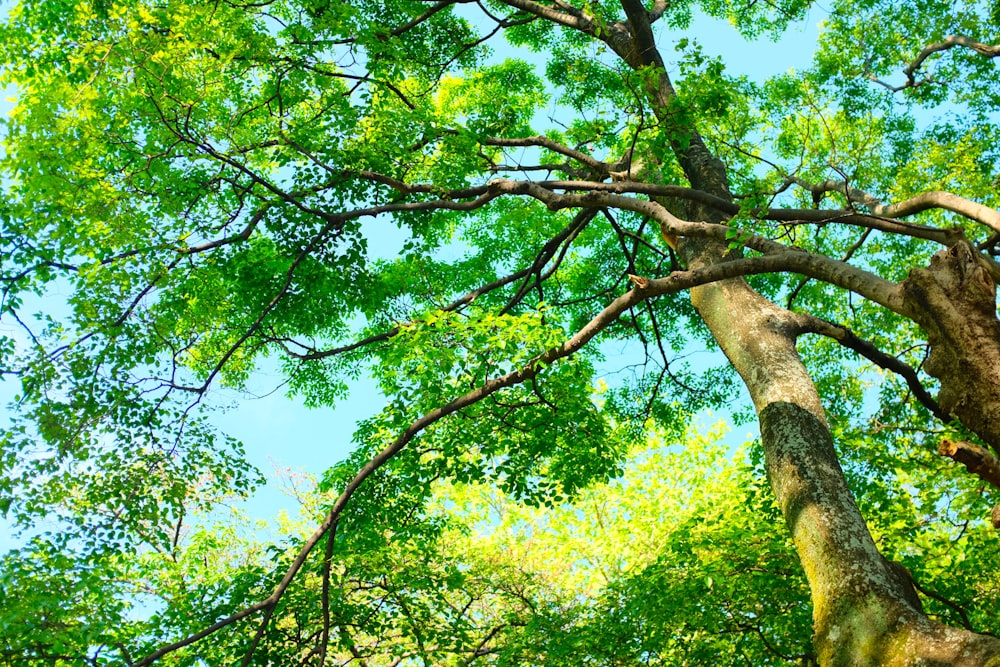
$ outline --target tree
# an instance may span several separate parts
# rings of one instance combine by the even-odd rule
[[[1000,324],[996,316],[1000,216],[997,212],[996,5],[839,0],[828,8],[812,68],[753,83],[699,46],[694,11],[729,20],[746,39],[773,39],[811,10],[804,0],[758,3],[525,0],[24,1],[12,8],[2,31],[4,84],[16,86],[18,102],[6,125],[2,214],[3,371],[21,382],[0,458],[0,507],[14,524],[35,529],[3,567],[4,658],[8,664],[324,664],[338,650],[364,665],[375,639],[409,641],[398,661],[631,664],[693,660],[816,662],[825,665],[997,664],[997,540],[983,520],[1000,476]],[[441,482],[493,485],[518,502],[559,508],[620,471],[624,455],[658,428],[678,437],[702,408],[731,405],[741,381],[760,423],[759,469],[746,465],[723,494],[758,508],[759,541],[740,530],[723,554],[781,553],[758,482],[765,476],[811,591],[812,638],[803,637],[797,583],[768,594],[774,577],[725,592],[698,576],[700,528],[678,532],[658,561],[610,582],[593,607],[560,603],[538,574],[463,553],[455,540],[473,525],[432,507]],[[212,506],[258,483],[238,444],[214,433],[204,408],[213,386],[243,387],[264,358],[280,365],[289,391],[311,406],[333,406],[352,376],[371,373],[388,399],[385,411],[359,428],[355,455],[322,474],[312,533],[266,546],[235,530],[213,531]],[[615,341],[635,341],[643,360],[626,379],[599,389],[597,366]],[[397,225],[399,252],[379,260],[366,221],[377,216]],[[703,347],[722,349],[727,363],[705,370],[682,360]],[[685,601],[704,595],[712,604],[670,606],[656,593],[680,582]],[[540,64],[489,56],[499,39]],[[759,605],[772,594],[790,617]],[[756,650],[726,636],[760,637]]]

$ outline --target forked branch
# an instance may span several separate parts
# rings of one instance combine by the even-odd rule
[[[907,81],[901,85],[895,86],[878,78],[875,74],[868,73],[868,78],[874,82],[895,93],[910,88],[914,88],[933,83],[940,83],[930,76],[917,80],[917,73],[921,68],[926,60],[933,54],[949,50],[955,47],[963,47],[989,58],[1000,56],[1000,45],[989,45],[962,35],[949,35],[940,41],[926,45],[909,64],[907,64],[903,71]]]
[[[876,216],[893,219],[910,216],[927,210],[936,209],[947,210],[984,225],[996,232],[1000,232],[1000,212],[982,204],[945,191],[931,191],[919,194],[903,201],[887,205],[869,193],[849,186],[843,180],[827,180],[820,183],[812,184],[796,177],[788,177],[787,181],[792,182],[817,195],[829,192],[838,192],[845,195],[849,201],[864,204]]]

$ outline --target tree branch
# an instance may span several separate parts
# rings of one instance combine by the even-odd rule
[[[532,0],[501,0],[504,4],[558,24],[589,34],[593,34],[594,27],[592,21],[581,12],[560,11]]]
[[[575,216],[573,220],[561,233],[545,244],[536,256],[530,267],[525,272],[526,279],[500,312],[502,314],[509,312],[522,300],[532,287],[537,286],[541,289],[541,285],[558,267],[573,241],[593,219],[597,213],[596,209],[583,209]],[[554,257],[556,258],[552,267],[543,273],[544,268]],[[557,257],[555,252],[561,248]]]
[[[602,192],[596,190],[576,195],[559,195],[535,183],[495,179],[489,182],[490,192],[499,194],[518,194],[531,196],[545,203],[549,209],[600,207],[613,207],[646,215],[658,222],[663,233],[671,236],[710,239],[727,244],[734,241],[746,247],[765,253],[780,253],[785,257],[777,270],[801,273],[847,289],[901,314],[906,315],[900,287],[872,273],[827,257],[798,250],[790,251],[788,247],[774,241],[738,230],[726,225],[703,222],[691,222],[678,219],[657,202],[640,200]]]
[[[645,65],[653,65],[659,69],[663,69],[663,62],[656,46],[652,31],[650,14],[645,8],[641,0],[619,0],[626,14],[638,60]]]
[[[456,299],[442,309],[444,312],[454,311],[472,302],[479,297],[539,271],[554,255],[559,246],[577,234],[593,217],[592,211],[587,218],[582,211],[564,228],[542,247],[531,266],[496,280],[473,290]],[[408,322],[393,327],[387,331],[370,336],[350,344],[322,351],[313,351],[303,354],[286,350],[290,355],[303,360],[313,360],[339,355],[378,342],[386,340],[398,334],[402,328],[412,323]]]
[[[920,51],[914,60],[909,63],[903,71],[912,86],[916,72],[928,57],[935,53],[944,51],[959,46],[966,47],[984,56],[991,58],[1000,56],[1000,45],[991,46],[961,35],[949,35],[939,42],[929,44]]]
[[[662,18],[663,14],[669,9],[670,4],[669,0],[655,0],[654,4],[648,15],[648,19],[651,24]]]
[[[879,199],[864,191],[849,187],[844,180],[828,180],[815,184],[811,184],[799,178],[792,176],[785,180],[794,183],[816,195],[828,192],[838,192],[845,195],[849,201],[855,201],[867,206],[873,215],[893,219],[913,215],[931,209],[940,209],[947,210],[984,225],[996,232],[1000,232],[1000,212],[982,204],[945,191],[932,191],[920,194],[895,204],[885,205]]]
[[[587,154],[563,145],[547,137],[539,136],[516,138],[503,138],[495,137],[479,140],[482,145],[502,147],[542,147],[575,160],[587,166],[598,176],[608,179],[611,166]]]
[[[981,632],[973,627],[964,608],[960,605],[939,594],[922,587],[911,575],[911,580],[915,589],[924,595],[940,602],[956,612],[959,616],[959,621],[963,627],[971,632]]]
[[[944,412],[922,384],[915,369],[894,356],[884,353],[868,341],[858,337],[848,328],[808,314],[797,314],[803,327],[803,333],[816,333],[833,339],[845,347],[856,352],[881,368],[888,370],[902,377],[915,397],[939,420],[944,423],[949,423],[953,419]]]
[[[948,246],[962,238],[962,234],[951,229],[942,229],[893,219],[914,214],[936,206],[914,209],[908,200],[898,205],[901,209],[892,211],[893,216],[875,216],[843,210],[825,210],[780,208],[752,209],[746,212],[762,219],[780,222],[841,223],[929,240]],[[537,181],[537,185],[553,190],[558,189],[566,191],[600,191],[618,194],[630,193],[679,198],[699,203],[731,216],[739,214],[741,209],[738,204],[697,189],[673,185],[662,185],[631,181],[624,181],[612,183],[598,183],[586,181]]]
[[[968,471],[994,487],[1000,488],[1000,460],[986,448],[967,441],[954,441],[944,438],[938,448],[938,453],[964,465]]]
[[[408,22],[392,30],[389,34],[393,37],[397,37],[401,35],[425,21],[440,11],[448,7],[456,4],[472,2],[474,0],[441,0],[421,14]]]

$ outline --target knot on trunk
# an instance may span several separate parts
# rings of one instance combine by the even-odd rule
[[[940,300],[942,305],[954,304],[955,309],[973,310],[995,317],[996,287],[991,276],[988,264],[967,240],[961,240],[950,247],[935,254],[931,259],[929,268],[913,268],[903,286],[906,293],[919,300]]]
[[[942,382],[938,402],[944,411],[955,417],[1000,452],[1000,323],[996,316],[996,286],[991,277],[987,263],[967,241],[963,240],[935,254],[927,268],[913,269],[902,285],[904,302],[912,317],[927,333],[930,350],[924,370]]]

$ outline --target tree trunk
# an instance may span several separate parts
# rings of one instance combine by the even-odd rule
[[[759,416],[768,478],[786,521],[811,588],[816,650],[820,664],[834,666],[887,665],[1000,665],[1000,640],[935,623],[925,616],[906,569],[881,557],[852,496],[835,452],[818,393],[794,347],[798,328],[795,315],[770,303],[754,291],[741,279],[703,286],[692,291],[692,301],[747,386]]]

